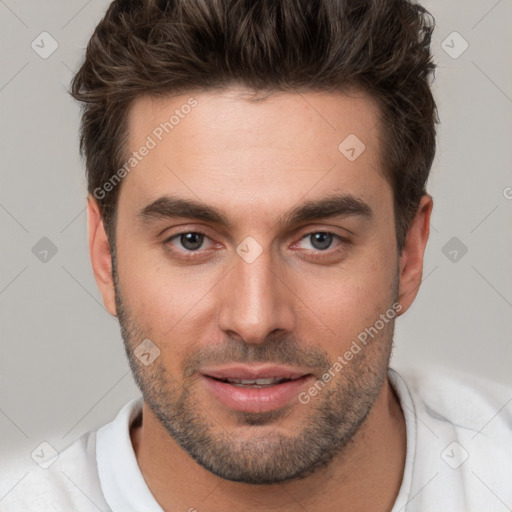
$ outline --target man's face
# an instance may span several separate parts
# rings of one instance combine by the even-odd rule
[[[395,322],[388,315],[398,296],[398,261],[394,224],[392,190],[383,176],[377,107],[367,96],[315,93],[274,95],[260,102],[249,102],[234,89],[161,99],[139,98],[129,110],[127,152],[137,151],[143,145],[153,146],[124,179],[119,199],[116,234],[116,307],[133,372],[147,404],[175,441],[199,463],[223,478],[251,483],[269,483],[303,477],[328,464],[360,427],[379,395],[386,376]],[[146,338],[159,349],[159,357],[147,365],[136,356],[136,349]],[[260,377],[282,379],[249,384],[223,382],[228,379]],[[332,378],[315,392],[308,391],[331,368]],[[219,214],[215,217],[189,209],[187,202]],[[167,134],[161,127],[178,109],[171,128]],[[343,360],[341,371],[332,369],[340,355]],[[318,203],[320,207],[298,210],[303,206]],[[353,356],[349,361],[343,355],[352,348]],[[376,323],[386,311],[388,321]],[[183,202],[166,203],[162,198]]]

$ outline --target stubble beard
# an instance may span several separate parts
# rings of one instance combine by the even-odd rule
[[[224,350],[200,349],[184,359],[180,381],[166,370],[161,356],[148,366],[143,365],[133,353],[137,345],[148,336],[129,309],[122,297],[115,270],[113,270],[117,313],[128,359],[135,380],[147,404],[169,434],[197,463],[219,477],[231,481],[262,485],[302,479],[326,467],[338,456],[343,456],[344,450],[364,424],[386,380],[393,339],[394,319],[366,346],[306,405],[297,403],[285,409],[260,413],[231,412],[237,426],[228,431],[225,426],[216,422],[197,398],[197,370],[202,364],[213,361],[220,362],[220,354],[226,362],[234,361],[245,363],[270,361],[305,367],[317,367],[321,376],[334,363],[319,349],[306,349],[293,342],[271,340],[262,345],[250,345],[230,339]],[[296,435],[285,435],[287,418],[298,407],[309,407],[307,422]],[[396,285],[393,294],[397,298]]]

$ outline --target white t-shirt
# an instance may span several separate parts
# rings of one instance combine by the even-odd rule
[[[407,449],[403,480],[392,512],[504,512],[512,507],[512,389],[498,384],[464,375],[456,375],[440,372],[397,371],[389,369],[389,379],[399,398],[406,422]],[[161,508],[147,486],[138,465],[129,435],[130,424],[141,413],[142,399],[138,398],[125,405],[114,420],[96,431],[85,434],[60,453],[46,469],[35,464],[12,488],[4,490],[0,496],[0,512],[162,512]]]

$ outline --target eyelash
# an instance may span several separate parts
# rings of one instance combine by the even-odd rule
[[[318,230],[306,233],[298,240],[301,241],[310,236],[319,233],[331,235],[340,242],[334,249],[317,250],[310,253],[311,257],[315,259],[321,259],[335,254],[341,250],[342,246],[351,243],[349,239],[328,231]],[[196,234],[204,236],[206,238],[211,238],[204,231],[198,230],[190,230],[176,233],[164,240],[163,244],[171,250],[172,252],[177,253],[183,258],[189,260],[198,259],[198,254],[202,254],[200,249],[195,251],[179,250],[173,248],[170,244],[171,241],[185,234]]]

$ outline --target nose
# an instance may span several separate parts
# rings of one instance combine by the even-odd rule
[[[293,304],[293,294],[282,272],[274,265],[267,248],[256,260],[249,263],[236,254],[233,257],[233,267],[223,280],[220,289],[218,319],[219,328],[234,338],[240,338],[248,344],[260,344],[265,342],[269,335],[274,335],[293,332],[296,320]]]

